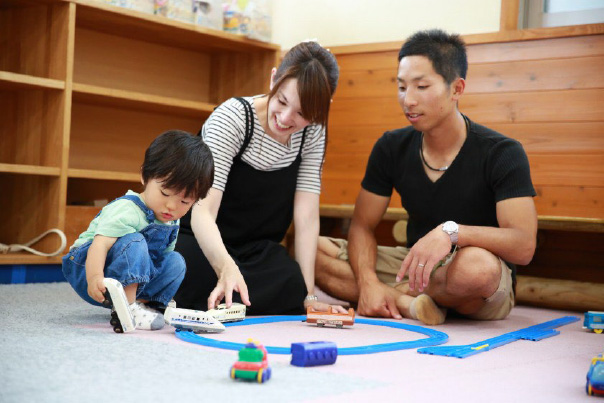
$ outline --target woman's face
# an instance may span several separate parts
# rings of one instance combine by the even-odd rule
[[[287,137],[305,127],[311,123],[303,118],[297,86],[297,79],[292,78],[284,81],[275,95],[269,100],[267,115],[269,133],[278,139]]]

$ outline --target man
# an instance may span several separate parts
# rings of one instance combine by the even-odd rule
[[[447,308],[467,317],[485,320],[504,319],[514,305],[515,264],[527,265],[533,257],[536,242],[537,218],[532,197],[536,194],[531,182],[528,160],[520,143],[473,122],[459,111],[458,102],[464,93],[467,64],[465,45],[460,37],[437,30],[417,32],[407,40],[399,52],[398,83],[398,100],[411,126],[385,133],[373,148],[357,199],[347,241],[320,237],[316,265],[317,284],[326,292],[338,298],[357,303],[360,315],[418,319],[429,326],[444,322]],[[389,204],[393,187],[400,195],[402,204],[409,214],[407,233],[409,249],[378,247],[374,232]]]

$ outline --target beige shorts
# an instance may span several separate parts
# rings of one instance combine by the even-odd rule
[[[501,264],[501,278],[497,291],[490,297],[485,300],[485,305],[477,312],[471,315],[463,315],[470,318],[480,320],[498,320],[503,319],[508,316],[515,303],[512,279],[512,271],[502,259],[499,259]],[[409,252],[409,249],[401,246],[392,247],[384,246],[378,246],[376,265],[376,272],[379,279],[384,283],[394,287],[408,281],[407,277],[399,283],[396,282],[396,275],[400,269],[403,261]],[[341,260],[348,261],[347,241],[343,239],[331,238],[327,238],[340,248],[336,257]],[[446,257],[442,265],[446,266],[454,259],[456,251]]]

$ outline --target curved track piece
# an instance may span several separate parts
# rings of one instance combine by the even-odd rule
[[[446,343],[448,339],[448,335],[442,332],[419,326],[381,320],[357,318],[355,323],[390,327],[425,334],[427,338],[415,340],[371,345],[354,347],[338,348],[338,355],[346,355],[367,354],[416,348],[427,346],[433,346]],[[176,331],[175,334],[181,340],[211,347],[234,350],[240,350],[246,344],[223,341],[212,339],[187,331]],[[304,321],[307,316],[300,315],[298,316],[276,316],[247,318],[240,322],[225,323],[226,327],[251,325],[277,322],[298,321]],[[291,347],[283,347],[265,346],[268,352],[274,354],[291,354]]]

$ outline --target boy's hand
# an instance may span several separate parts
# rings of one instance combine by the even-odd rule
[[[88,293],[91,298],[102,304],[105,299],[104,295],[106,288],[103,282],[105,276],[101,275],[98,275],[88,279]]]

